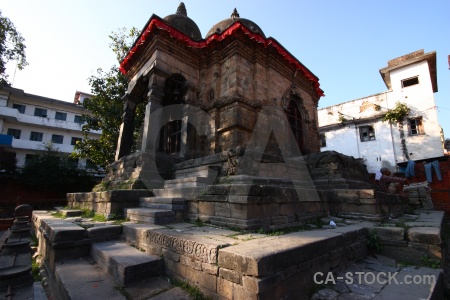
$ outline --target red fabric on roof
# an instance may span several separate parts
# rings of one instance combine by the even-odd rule
[[[256,33],[253,33],[238,21],[224,31],[220,34],[214,34],[207,39],[199,42],[194,41],[186,35],[157,18],[153,18],[150,22],[145,30],[141,34],[134,46],[120,64],[120,71],[124,74],[126,74],[132,62],[133,56],[141,50],[151,32],[156,28],[163,30],[169,33],[170,36],[180,41],[184,42],[186,46],[197,48],[205,48],[214,41],[219,42],[234,34],[238,30],[242,31],[252,39],[259,43],[264,44],[264,48],[272,47],[288,62],[294,65],[296,69],[301,71],[301,72],[306,78],[314,83],[314,87],[316,92],[319,97],[324,96],[324,92],[320,88],[320,84],[315,76],[295,58],[288,52],[276,41],[270,38],[267,39]]]

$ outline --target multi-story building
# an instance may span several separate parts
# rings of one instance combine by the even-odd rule
[[[438,91],[436,68],[436,52],[424,53],[423,49],[415,52],[390,60],[387,67],[380,69],[380,73],[389,91],[323,108],[318,111],[319,129],[322,140],[321,151],[334,150],[352,156],[363,159],[369,172],[374,172],[384,166],[396,171],[397,164],[410,160],[416,161],[444,155],[443,145],[434,97],[434,93]],[[398,103],[404,104],[409,111],[400,122],[383,122],[382,118],[396,107]]]
[[[73,103],[58,100],[26,93],[23,90],[9,87],[0,87],[0,146],[7,150],[16,152],[17,166],[21,167],[25,164],[26,160],[32,158],[36,151],[42,150],[45,143],[52,142],[53,146],[63,153],[69,154],[73,152],[75,144],[83,138],[82,126],[83,122],[82,115],[85,111],[84,107],[74,103],[79,103],[81,97],[83,99],[89,96],[89,94],[77,92]],[[89,137],[95,138],[100,136],[101,132],[97,131],[90,133]],[[80,167],[86,167],[86,159],[81,159],[77,162]]]

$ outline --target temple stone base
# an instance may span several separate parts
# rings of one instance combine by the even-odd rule
[[[146,189],[142,190],[115,190],[100,192],[76,193],[67,193],[68,206],[71,208],[87,209],[103,215],[107,217],[118,216],[122,216],[125,208],[136,207],[139,205],[139,199],[142,197],[146,197],[151,195],[150,191]]]
[[[107,290],[106,285],[119,285],[113,280],[119,278],[124,290],[130,289],[139,279],[128,280],[121,275],[133,276],[142,273],[143,268],[149,268],[145,275],[154,276],[162,273],[167,276],[184,281],[199,288],[203,294],[214,299],[310,299],[318,286],[315,280],[324,280],[329,272],[345,275],[349,272],[396,272],[400,268],[395,264],[385,264],[388,259],[383,259],[377,254],[374,259],[369,252],[374,250],[369,240],[373,230],[377,230],[379,240],[385,248],[380,253],[389,257],[393,252],[389,245],[397,247],[402,254],[397,260],[405,263],[405,258],[430,255],[429,249],[442,248],[440,226],[444,215],[433,212],[418,212],[410,220],[408,229],[381,227],[372,222],[335,220],[338,227],[325,226],[321,229],[310,226],[290,233],[277,235],[260,233],[250,233],[192,223],[173,223],[167,226],[148,224],[124,223],[120,226],[106,223],[95,223],[90,226],[76,219],[56,219],[50,213],[36,211],[33,216],[33,228],[39,240],[39,252],[46,267],[50,283],[55,285],[53,289],[69,295],[71,286],[79,288],[81,283],[70,270],[77,270],[86,278],[100,278],[99,289]],[[355,282],[349,291],[343,292],[339,285],[327,287],[341,293],[360,294],[369,289],[368,299],[378,296],[389,296],[385,289],[412,289],[407,285],[388,284],[382,289],[372,290],[373,286],[369,286]],[[425,273],[435,276],[436,282],[427,283],[417,292],[425,298],[438,299],[442,294],[442,270],[424,269],[417,274]],[[129,266],[130,271],[123,273],[122,266]],[[408,245],[400,245],[405,235]],[[358,267],[361,262],[365,262],[362,267]],[[75,288],[72,292],[79,293]]]

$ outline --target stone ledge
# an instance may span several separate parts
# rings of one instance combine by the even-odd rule
[[[371,227],[369,230],[377,233],[378,237],[382,240],[396,240],[401,241],[399,240],[404,240],[405,236],[405,232],[404,228],[394,227]]]
[[[323,230],[321,231],[314,231],[298,232],[276,237],[270,237],[251,241],[219,250],[219,255],[218,260],[219,266],[242,273],[243,275],[260,277],[269,275],[293,265],[299,264],[315,257],[326,253],[331,250],[346,246],[346,239],[343,233],[330,230]]]
[[[407,233],[408,240],[412,242],[428,244],[436,245],[440,245],[442,242],[440,235],[440,228],[438,227],[413,227],[408,230]]]

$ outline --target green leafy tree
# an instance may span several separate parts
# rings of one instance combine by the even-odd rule
[[[77,192],[90,191],[94,184],[92,177],[87,174],[85,170],[79,169],[77,164],[73,162],[68,155],[63,154],[59,150],[54,148],[52,143],[48,143],[43,146],[42,151],[36,153],[36,155],[31,160],[26,163],[18,177],[19,181],[30,188],[49,191],[68,192]]]
[[[10,174],[15,173],[17,166],[16,152],[6,150],[2,147],[0,147],[0,171],[7,173],[5,174]]]
[[[0,10],[0,85],[10,85],[7,79],[9,75],[5,74],[6,68],[6,64],[10,61],[17,61],[17,69],[22,70],[27,64],[25,50],[24,39],[21,35],[16,29],[14,25],[9,18],[3,16]]]
[[[119,70],[118,66],[112,66],[109,71],[105,71],[101,68],[97,69],[97,74],[91,76],[88,80],[91,87],[91,93],[95,96],[84,100],[82,104],[89,112],[83,115],[84,121],[87,122],[83,125],[84,139],[75,145],[74,157],[89,157],[93,163],[99,166],[104,167],[113,162],[116,150],[120,127],[124,108],[124,104],[122,98],[125,94],[127,87],[127,79]],[[115,54],[119,63],[125,57],[133,43],[140,33],[134,26],[129,32],[124,28],[120,29],[109,36],[111,40],[110,47]],[[144,103],[137,105],[135,121],[135,141],[139,135],[139,131],[142,124],[145,111]],[[88,138],[89,133],[95,130],[101,130],[102,133],[99,139]]]
[[[450,138],[446,138],[444,144],[444,146],[446,150],[450,150]]]

